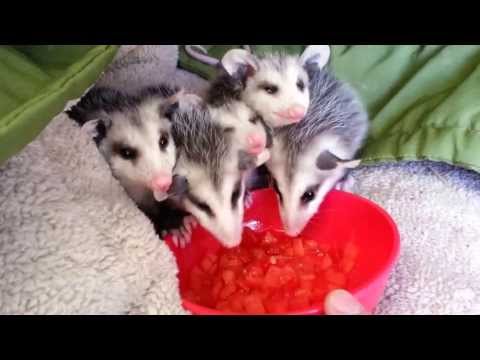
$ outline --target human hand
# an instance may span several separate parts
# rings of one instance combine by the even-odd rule
[[[350,293],[344,290],[335,290],[328,294],[325,300],[325,311],[326,315],[368,315],[368,313],[360,302],[353,297]]]

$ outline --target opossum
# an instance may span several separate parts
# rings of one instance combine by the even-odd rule
[[[320,69],[328,63],[330,55],[330,48],[326,45],[309,45],[301,56],[281,54],[271,54],[264,56],[256,56],[247,50],[237,49],[231,50],[225,54],[221,61],[208,57],[204,49],[199,46],[186,46],[187,53],[194,58],[206,64],[217,67],[217,75],[211,84],[205,100],[209,107],[215,109],[218,115],[213,117],[222,121],[229,119],[228,126],[236,122],[236,128],[240,138],[236,141],[242,144],[249,152],[258,154],[263,160],[260,165],[267,161],[271,157],[272,135],[273,129],[300,122],[305,116],[310,105],[310,82],[307,66],[315,66]],[[227,106],[241,108],[241,104],[245,104],[252,109],[258,121],[263,127],[254,127],[248,121],[248,116],[227,117],[230,110]],[[262,168],[251,172],[247,186],[251,190],[259,188],[263,180],[262,175]],[[248,207],[251,203],[250,197],[246,196]]]
[[[299,122],[305,117],[310,104],[309,83],[310,79],[306,70],[307,66],[314,64],[319,68],[323,68],[329,61],[330,49],[328,45],[309,45],[301,56],[282,54],[270,54],[263,56],[257,56],[244,49],[235,49],[228,51],[220,61],[208,57],[205,53],[201,54],[194,50],[193,46],[187,46],[187,50],[190,55],[199,61],[218,68],[218,75],[213,81],[206,101],[217,106],[233,101],[242,101],[260,115],[267,125],[273,128],[282,127]],[[202,49],[199,45],[194,49]]]
[[[265,164],[271,176],[271,182],[278,196],[280,212],[285,231],[290,236],[299,236],[312,217],[317,211],[325,196],[347,173],[349,169],[357,167],[361,160],[354,160],[366,137],[369,125],[368,115],[356,93],[349,85],[336,79],[332,74],[312,63],[307,66],[310,82],[311,105],[305,118],[297,124],[275,129],[271,159]]]
[[[171,123],[166,113],[172,103],[177,103],[182,93],[178,88],[174,88],[164,85],[154,87],[146,87],[134,95],[128,95],[113,89],[102,87],[94,88],[83,97],[79,103],[66,113],[91,135],[110,167],[114,176],[125,189],[128,194],[144,212],[153,216],[156,208],[156,202],[166,200],[172,180],[172,174],[177,156],[176,148],[171,135]]]
[[[226,247],[231,248],[240,245],[242,234],[242,225],[244,209],[243,202],[245,191],[246,174],[252,169],[258,166],[258,158],[235,145],[235,137],[232,130],[224,127],[212,119],[211,113],[207,109],[199,107],[192,107],[171,112],[172,134],[179,153],[178,160],[174,170],[174,183],[172,187],[172,196],[167,200],[180,209],[194,216],[198,222],[214,236]],[[184,237],[183,241],[189,241],[188,234],[176,234]]]

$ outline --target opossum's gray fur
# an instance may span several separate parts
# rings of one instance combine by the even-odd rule
[[[243,75],[243,71],[242,71],[234,76],[229,75],[226,71],[222,69],[219,74],[212,82],[207,92],[206,97],[206,103],[213,107],[219,107],[224,106],[229,103],[233,101],[241,101],[241,95],[245,87],[245,84],[242,80]]]
[[[206,96],[206,102],[213,107],[221,107],[233,101],[241,101],[242,97],[242,93],[245,89],[248,76],[248,65],[240,66],[238,71],[233,76],[229,74],[219,65],[218,74],[212,81]],[[293,56],[283,52],[279,52],[274,54],[255,55],[252,59],[260,69],[261,67],[272,68],[281,73],[285,71],[287,66],[286,59]]]
[[[212,121],[208,109],[191,108],[181,111],[176,111],[172,116],[172,135],[181,156],[187,161],[201,166],[205,168],[214,185],[219,187],[222,177],[222,168],[231,147],[231,139],[228,135],[228,132],[218,124]]]
[[[356,152],[360,148],[368,130],[368,116],[354,90],[349,85],[338,80],[326,69],[322,70],[315,69],[309,69],[311,105],[305,118],[299,123],[274,130],[274,137],[283,138],[286,147],[287,159],[287,168],[293,171],[288,175],[291,179],[299,156],[320,133],[331,133],[337,135],[346,146]]]
[[[89,91],[80,101],[80,102],[67,112],[67,115],[75,121],[81,126],[87,122],[103,115],[118,112],[125,112],[133,114],[128,118],[134,122],[140,121],[135,116],[136,109],[144,102],[152,98],[160,98],[165,99],[174,95],[180,90],[177,88],[162,84],[157,86],[149,86],[141,89],[134,95],[127,94],[115,89],[104,87],[96,87]],[[106,133],[105,123],[98,123],[97,128],[98,135],[94,140],[98,143],[105,137]]]

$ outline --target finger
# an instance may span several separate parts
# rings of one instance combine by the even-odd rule
[[[335,290],[330,293],[325,300],[325,311],[327,315],[367,315],[368,313],[360,302],[352,295],[348,292],[344,290]]]

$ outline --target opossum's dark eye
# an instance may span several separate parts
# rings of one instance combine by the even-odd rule
[[[301,200],[302,204],[307,204],[314,200],[319,187],[319,185],[315,185],[307,189],[307,191],[302,195]]]
[[[168,133],[162,133],[160,136],[159,145],[161,150],[165,150],[169,143],[169,138]]]
[[[277,93],[279,89],[278,88],[276,85],[269,84],[263,83],[265,84],[260,85],[261,90],[262,89],[266,92],[271,95],[273,95]]]
[[[249,119],[249,120],[252,124],[256,124],[259,120],[261,118],[257,115],[254,116]]]
[[[128,160],[135,160],[138,156],[138,151],[135,149],[131,147],[125,145],[117,144],[118,145],[114,145],[114,152],[121,156],[123,159]]]
[[[297,88],[302,92],[303,92],[305,88],[305,84],[303,80],[299,79],[297,83]]]
[[[308,191],[302,195],[301,201],[305,204],[310,202],[314,200],[315,196],[315,193],[312,191]]]
[[[211,209],[207,204],[203,203],[199,203],[195,205],[204,212],[207,213],[208,216],[213,217],[214,217],[213,211]]]
[[[192,204],[198,208],[200,210],[204,212],[210,217],[212,218],[215,217],[215,216],[211,208],[205,203],[198,199],[194,196],[192,194],[188,194],[190,195],[187,195]]]

